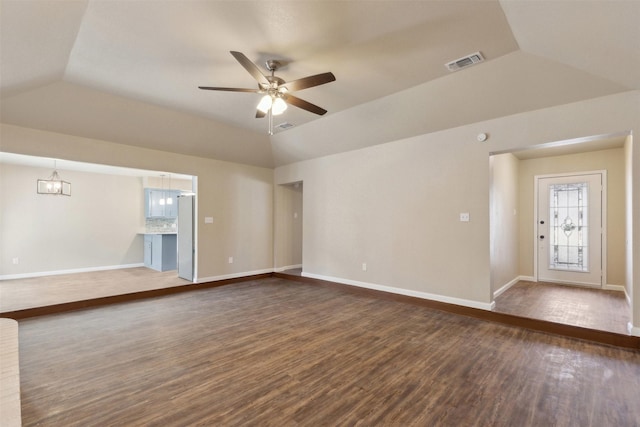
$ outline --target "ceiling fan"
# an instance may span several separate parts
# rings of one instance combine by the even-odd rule
[[[286,109],[288,104],[319,115],[323,115],[328,111],[289,93],[292,92],[328,83],[336,80],[335,76],[330,72],[323,73],[287,82],[279,77],[275,76],[275,71],[282,66],[282,62],[275,60],[268,60],[265,65],[272,75],[264,75],[256,65],[241,52],[232,51],[230,52],[236,59],[253,77],[258,83],[258,89],[199,86],[199,89],[208,90],[257,93],[264,94],[257,107],[256,118],[269,117],[269,134],[273,135],[272,116],[282,114]]]

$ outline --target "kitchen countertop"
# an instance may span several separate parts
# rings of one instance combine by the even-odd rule
[[[150,235],[176,235],[177,233],[177,231],[158,232],[148,231],[142,231],[137,233],[137,234]]]

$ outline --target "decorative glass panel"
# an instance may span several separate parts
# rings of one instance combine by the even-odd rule
[[[549,220],[550,224],[549,269],[583,272],[589,272],[588,257],[588,219],[587,215],[588,199],[588,182],[578,183],[549,185],[549,203],[550,211]]]

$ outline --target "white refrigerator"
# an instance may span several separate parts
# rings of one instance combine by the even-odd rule
[[[182,195],[178,197],[178,220],[177,243],[177,256],[178,276],[189,281],[193,281],[194,277],[194,257],[195,253],[194,236],[194,207],[195,195]]]

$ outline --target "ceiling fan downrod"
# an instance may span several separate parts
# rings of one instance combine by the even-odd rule
[[[268,134],[273,136],[273,116],[281,114],[287,109],[286,104],[283,99],[283,93],[278,87],[286,82],[282,79],[275,76],[275,72],[281,67],[282,63],[276,60],[267,60],[265,63],[266,68],[271,72],[271,75],[266,77],[270,84],[268,89],[266,90],[267,96],[271,97],[271,102],[269,105],[268,111],[266,112],[268,121]],[[279,102],[278,111],[274,112],[274,107],[277,102]],[[287,89],[282,88],[283,91]]]

